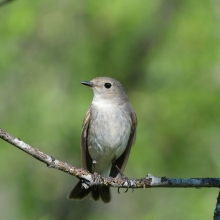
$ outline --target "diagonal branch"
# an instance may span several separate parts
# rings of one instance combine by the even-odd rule
[[[25,152],[34,157],[40,161],[44,163],[50,168],[54,168],[70,174],[71,175],[75,176],[83,181],[83,187],[88,188],[95,185],[106,185],[111,187],[126,188],[149,188],[158,187],[181,188],[190,188],[215,187],[220,188],[220,178],[198,178],[182,179],[180,178],[174,179],[163,177],[159,178],[149,174],[144,178],[139,179],[119,178],[104,177],[97,174],[92,174],[85,170],[77,168],[65,162],[60,161],[56,159],[52,156],[47,155],[36,148],[34,148],[20,140],[20,139],[13,136],[8,133],[0,128],[0,138],[4,140]],[[217,201],[216,208],[214,214],[214,220],[220,220],[220,192]]]
[[[54,168],[60,170],[76,177],[85,181],[85,188],[90,187],[96,185],[106,185],[111,187],[128,188],[151,188],[155,187],[184,188],[191,188],[216,187],[220,187],[220,178],[197,178],[183,179],[179,178],[175,179],[163,177],[159,178],[149,174],[144,178],[136,179],[122,178],[118,178],[104,177],[96,174],[94,175],[87,171],[83,169],[77,168],[65,162],[60,161],[56,159],[52,156],[50,156],[42,152],[38,149],[32,147],[21,140],[11,135],[2,129],[0,127],[0,138],[4,140],[37,159],[42,162],[46,164],[50,168]]]

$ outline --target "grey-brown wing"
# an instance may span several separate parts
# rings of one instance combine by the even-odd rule
[[[90,123],[90,113],[91,107],[90,107],[86,114],[85,118],[84,119],[82,128],[81,137],[81,158],[82,168],[83,168],[91,172],[92,172],[92,160],[89,154],[88,149],[87,141],[89,125]]]
[[[131,123],[132,123],[130,136],[128,142],[126,149],[122,155],[116,160],[112,166],[111,173],[110,171],[110,176],[115,177],[117,176],[119,172],[115,165],[117,165],[121,172],[123,172],[126,166],[131,149],[132,146],[135,142],[136,135],[137,119],[135,111],[133,110],[131,113]]]

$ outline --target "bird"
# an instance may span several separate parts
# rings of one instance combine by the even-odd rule
[[[131,148],[135,141],[136,137],[137,118],[135,111],[130,103],[123,87],[121,83],[115,79],[108,77],[97,77],[90,81],[83,81],[80,83],[91,88],[93,92],[93,99],[84,119],[81,134],[81,157],[82,167],[92,173],[94,172],[106,177],[120,178],[124,170],[127,163]],[[92,197],[96,202],[100,198],[105,203],[109,203],[111,199],[110,186],[97,186],[86,189],[82,187],[82,181],[79,181],[69,194],[68,199],[81,200],[87,197]]]

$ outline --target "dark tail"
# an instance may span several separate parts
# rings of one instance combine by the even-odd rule
[[[68,196],[69,199],[80,200],[81,200],[87,197],[90,192],[93,198],[96,202],[100,197],[104,203],[106,203],[110,202],[111,198],[110,189],[108,186],[101,186],[93,187],[88,189],[84,189],[82,186],[82,185],[81,181],[79,181],[74,188],[73,188]]]

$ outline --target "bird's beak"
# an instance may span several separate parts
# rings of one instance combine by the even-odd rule
[[[91,81],[82,81],[81,84],[91,87],[95,86],[94,85]]]

